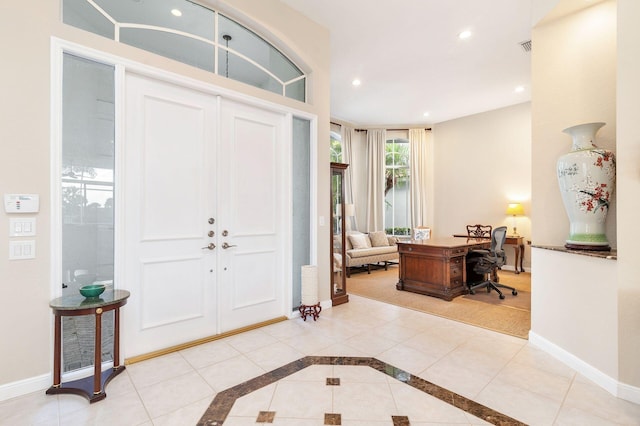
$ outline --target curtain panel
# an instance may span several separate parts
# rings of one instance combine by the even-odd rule
[[[410,195],[409,199],[411,223],[411,227],[424,226],[428,226],[428,202],[427,198],[428,182],[428,140],[431,136],[430,132],[424,129],[409,129],[410,153]]]
[[[353,149],[353,145],[355,138],[356,130],[350,127],[342,125],[341,130],[342,152],[343,162],[350,165],[345,172],[345,204],[355,205],[354,184],[353,172],[354,166]],[[355,221],[351,228],[357,230],[358,228],[356,216],[355,215],[347,220]]]
[[[367,131],[367,215],[366,232],[371,232],[384,230],[384,200],[385,178],[385,155],[386,133],[386,129],[372,129]]]

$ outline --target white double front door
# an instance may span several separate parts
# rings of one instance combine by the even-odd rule
[[[286,130],[287,118],[284,114],[266,110],[169,83],[131,74],[126,76],[126,87],[123,196],[123,272],[120,287],[132,290],[123,325],[125,359],[286,315],[290,307],[285,301],[290,280],[285,259],[289,221],[285,219],[289,197],[287,177],[290,136]]]

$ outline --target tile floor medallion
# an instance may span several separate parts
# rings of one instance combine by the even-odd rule
[[[320,356],[307,356],[276,369],[218,393],[198,423],[198,426],[222,426],[229,415],[236,400],[311,366],[318,365],[369,367],[413,388],[438,399],[444,402],[491,424],[515,426],[526,424],[476,402],[384,362],[368,357],[342,357]],[[342,413],[324,413],[324,425],[341,425]],[[256,417],[265,423],[272,423],[278,416],[277,411],[265,412],[256,412]],[[409,416],[399,415],[390,417],[394,426],[410,426]],[[325,386],[340,386],[340,377],[327,377]]]

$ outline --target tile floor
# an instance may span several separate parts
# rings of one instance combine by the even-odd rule
[[[108,385],[106,399],[90,405],[84,398],[72,395],[45,395],[44,391],[0,402],[0,425],[196,425],[211,408],[213,399],[228,389],[245,389],[246,394],[230,403],[224,425],[277,425],[298,426],[336,424],[359,426],[487,425],[470,407],[479,406],[530,425],[640,425],[640,406],[614,397],[561,363],[520,339],[352,295],[348,304],[323,310],[318,321],[293,319],[129,366]],[[383,371],[364,365],[327,364],[312,362],[270,382],[266,373],[301,359],[337,358],[350,359],[367,358],[378,364],[394,366],[425,385],[449,391],[458,402],[441,400]],[[260,386],[239,385],[247,381]]]

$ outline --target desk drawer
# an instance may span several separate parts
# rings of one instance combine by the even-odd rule
[[[457,279],[462,282],[463,273],[464,257],[457,257],[450,260],[450,270],[449,274],[452,283]]]

